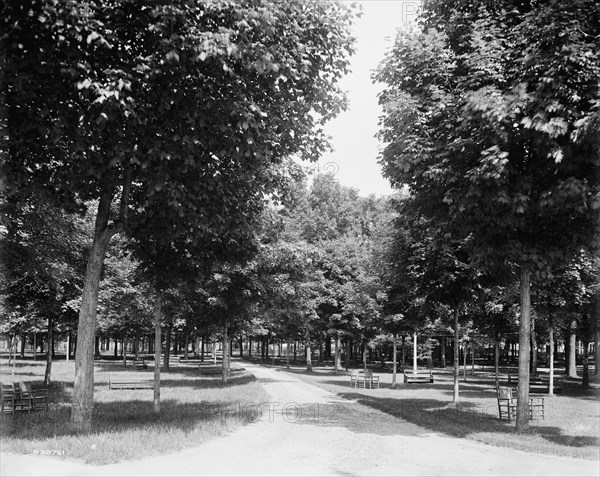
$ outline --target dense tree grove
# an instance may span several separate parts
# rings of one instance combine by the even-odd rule
[[[6,1],[1,21],[0,134],[0,297],[0,331],[14,349],[46,350],[48,385],[56,342],[66,342],[66,359],[76,353],[71,423],[76,431],[90,431],[92,420],[94,359],[152,357],[168,369],[171,355],[217,363],[216,350],[222,351],[222,381],[229,382],[232,347],[251,358],[295,360],[311,371],[315,363],[331,362],[334,372],[392,361],[394,387],[398,362],[406,370],[409,349],[422,366],[454,366],[454,403],[460,400],[460,360],[479,352],[491,353],[498,387],[500,363],[519,366],[517,430],[528,427],[528,380],[545,358],[553,384],[557,345],[563,345],[565,373],[576,376],[579,342],[583,387],[590,384],[588,351],[593,343],[596,375],[600,346],[600,5],[593,0],[505,1],[425,0],[417,24],[402,28],[372,78],[381,85],[380,164],[396,191],[391,197],[363,196],[328,172],[309,177],[297,159],[317,160],[328,146],[323,125],[347,106],[337,81],[346,73],[354,46],[350,28],[356,12],[343,2],[181,1],[95,0],[83,3],[58,0]],[[160,366],[155,366],[155,412],[160,412]]]

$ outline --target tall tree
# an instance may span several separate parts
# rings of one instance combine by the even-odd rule
[[[146,249],[155,254],[166,248],[185,256],[196,250],[209,257],[222,255],[247,236],[246,222],[286,177],[280,166],[284,157],[294,154],[314,158],[326,147],[321,124],[338,113],[345,103],[336,82],[346,70],[353,43],[348,31],[353,14],[340,3],[169,2],[98,0],[75,5],[69,1],[8,2],[2,21],[6,59],[2,89],[7,94],[9,151],[5,165],[11,194],[23,189],[46,195],[64,207],[82,208],[90,198],[99,201],[79,320],[75,379],[71,420],[76,429],[90,431],[93,400],[93,348],[99,280],[106,248],[112,236],[127,230],[141,242],[151,243],[153,238],[169,236],[168,243]]]
[[[458,239],[470,236],[474,261],[484,268],[506,261],[516,263],[520,270],[519,400],[516,424],[519,431],[528,426],[529,353],[532,274],[567,259],[581,247],[588,247],[598,227],[599,189],[598,178],[600,138],[597,133],[600,116],[598,74],[600,70],[599,44],[600,6],[591,0],[579,0],[567,6],[564,2],[503,2],[433,1],[424,2],[420,31],[401,33],[375,78],[387,85],[381,97],[384,110],[381,137],[388,143],[381,159],[387,175],[396,184],[407,184],[414,194],[414,208],[432,219],[441,236]]]

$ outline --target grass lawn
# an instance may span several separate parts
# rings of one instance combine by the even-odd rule
[[[595,460],[600,460],[600,386],[596,380],[588,391],[581,388],[581,380],[564,380],[562,394],[552,396],[544,395],[545,419],[531,421],[530,430],[521,434],[516,433],[513,422],[499,421],[494,378],[491,372],[476,371],[474,377],[468,369],[466,384],[462,379],[461,368],[460,402],[457,406],[452,403],[453,382],[450,368],[434,370],[435,384],[404,384],[402,374],[398,373],[396,389],[391,389],[391,372],[384,372],[373,366],[374,375],[380,375],[381,389],[351,389],[349,375],[344,371],[341,376],[334,376],[332,367],[315,367],[313,373],[307,373],[304,368],[295,365],[289,370],[280,367],[282,372],[290,372],[299,378],[328,390],[340,396],[382,411],[441,434],[471,439],[487,444],[513,448],[531,452]]]
[[[225,434],[239,426],[252,421],[255,416],[244,407],[244,403],[258,403],[268,401],[267,396],[261,385],[245,370],[232,368],[232,376],[229,385],[222,385],[220,375],[200,375],[197,366],[181,364],[161,373],[161,414],[157,417],[153,412],[153,389],[125,390],[108,390],[109,372],[146,373],[149,377],[153,377],[153,368],[143,371],[136,371],[130,366],[125,369],[120,362],[99,362],[95,364],[94,414],[91,434],[78,434],[69,427],[69,415],[74,373],[74,362],[57,361],[53,363],[51,388],[49,394],[50,408],[49,412],[6,414],[2,415],[0,436],[3,451],[27,454],[54,454],[94,464],[106,464],[177,451]],[[46,364],[41,361],[17,361],[14,377],[4,358],[0,362],[0,382],[42,381]]]

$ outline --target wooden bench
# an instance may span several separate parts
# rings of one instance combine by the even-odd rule
[[[178,356],[169,356],[169,366],[177,367],[180,363],[180,357]],[[161,368],[164,368],[164,355],[161,355],[160,364]]]
[[[149,374],[138,375],[130,373],[114,374],[116,373],[109,373],[109,389],[154,389],[154,378]]]
[[[48,410],[48,390],[45,388],[40,388],[34,389],[32,382],[22,382],[17,384],[11,383],[4,383],[0,384],[1,403],[1,413],[27,412]]]
[[[531,374],[529,381],[529,393],[542,393],[549,394],[549,375]],[[512,375],[509,371],[508,376],[508,385],[514,385],[518,384],[518,375]],[[561,393],[561,384],[559,380],[554,379],[554,393]]]
[[[407,372],[405,369],[404,373],[404,383],[410,384],[411,383],[434,383],[434,379],[432,371],[424,372]]]
[[[147,364],[144,359],[138,359],[133,362],[133,365],[139,370],[147,369]]]

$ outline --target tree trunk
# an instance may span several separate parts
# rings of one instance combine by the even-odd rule
[[[568,377],[577,377],[576,354],[576,345],[577,345],[576,341],[575,326],[576,326],[573,322],[571,325],[571,330],[569,338],[569,356]]]
[[[185,333],[185,344],[184,351],[183,356],[184,354],[184,359],[187,360],[189,356],[189,334],[187,333]]]
[[[122,342],[122,350],[123,366],[126,367],[127,363],[127,338],[128,337],[124,336]]]
[[[529,425],[529,362],[530,356],[529,352],[531,324],[531,296],[530,291],[531,271],[527,265],[521,265],[520,288],[520,320],[519,331],[518,394],[516,424],[516,428],[518,432],[526,430]]]
[[[288,337],[286,345],[286,366],[288,370],[290,367],[290,341]]]
[[[459,400],[459,311],[457,307],[454,311],[454,350],[453,365],[454,371],[453,394],[453,402],[458,404]]]
[[[71,348],[71,331],[69,331],[67,336],[66,355],[66,362],[69,362],[70,358]]]
[[[413,372],[417,374],[418,368],[418,338],[417,333],[413,333]]]
[[[37,334],[35,331],[33,334],[33,358],[35,362],[37,359]]]
[[[582,362],[583,367],[582,384],[583,388],[589,388],[589,365],[588,356],[589,346],[589,342],[586,336],[581,339],[583,347]]]
[[[468,344],[466,341],[463,346],[463,381],[467,383],[467,364],[468,348]]]
[[[537,341],[535,325],[535,320],[536,319],[532,318],[531,323],[531,372],[536,373],[538,365]]]
[[[397,385],[397,336],[394,332],[393,337],[393,355],[392,359],[393,363],[393,369],[392,380],[391,389],[395,389]]]
[[[169,369],[170,361],[171,340],[172,338],[172,324],[169,324],[167,327],[166,341],[165,345],[165,349],[163,354],[163,358],[164,366],[165,371]]]
[[[252,338],[250,335],[248,338],[249,345],[248,350],[248,358],[251,358],[252,356]]]
[[[350,338],[346,338],[346,347],[345,366],[345,370],[348,371],[350,367],[351,353],[351,342]]]
[[[306,368],[308,372],[312,372],[312,357],[310,338],[309,332],[310,331],[306,330],[305,335],[305,344],[306,364]]]
[[[500,340],[498,336],[496,334],[494,342],[494,360],[495,380],[495,384],[497,390],[499,387],[499,368],[500,346]]]
[[[116,336],[114,339],[114,358],[117,358],[118,356],[118,340]]]
[[[554,331],[552,323],[549,323],[549,359],[548,357],[549,363],[549,395],[554,395]]]
[[[362,353],[363,369],[366,374],[367,368],[367,347],[366,343],[363,343],[362,348]]]
[[[227,384],[228,376],[227,372],[228,350],[229,341],[228,336],[228,326],[226,320],[223,326],[223,332],[222,345],[223,349],[222,372],[222,382]]]
[[[595,369],[594,373],[596,376],[600,376],[600,326],[597,322],[595,332],[594,353],[594,357]],[[597,301],[600,302],[600,300]]]
[[[338,342],[339,340],[337,336],[335,337],[334,348],[334,375],[338,376],[339,351],[339,344]]]
[[[216,339],[213,339],[212,344],[212,354],[213,364],[216,365],[217,363],[217,357],[216,353],[217,343]]]
[[[77,332],[77,344],[75,360],[75,373],[72,400],[70,421],[75,430],[82,432],[90,432],[92,424],[94,372],[93,364],[94,340],[96,325],[99,285],[106,248],[112,236],[121,230],[118,226],[108,225],[112,195],[111,191],[106,190],[101,193],[95,224],[94,237],[86,269],[82,294],[82,301],[79,316]]]
[[[154,371],[154,386],[153,405],[155,415],[160,415],[160,378],[161,368],[160,364],[161,360],[161,349],[162,345],[161,328],[161,317],[162,313],[161,308],[162,305],[160,295],[157,300],[154,319],[155,332],[154,349],[154,358],[155,362]]]
[[[475,373],[475,344],[473,341],[471,344],[471,360],[472,374],[474,377]]]
[[[297,340],[295,340],[294,343],[294,361],[296,364],[297,360]]]
[[[406,335],[402,334],[401,345],[401,365],[403,370],[405,369],[406,359]]]
[[[52,346],[48,346],[47,354],[45,375],[44,382],[45,387],[48,388],[50,385],[51,379],[52,357],[53,353]],[[53,322],[50,316],[48,319],[48,325],[47,338],[49,343],[52,343],[53,339]]]
[[[446,337],[442,335],[441,340],[441,365],[444,369],[447,365],[446,360]]]

